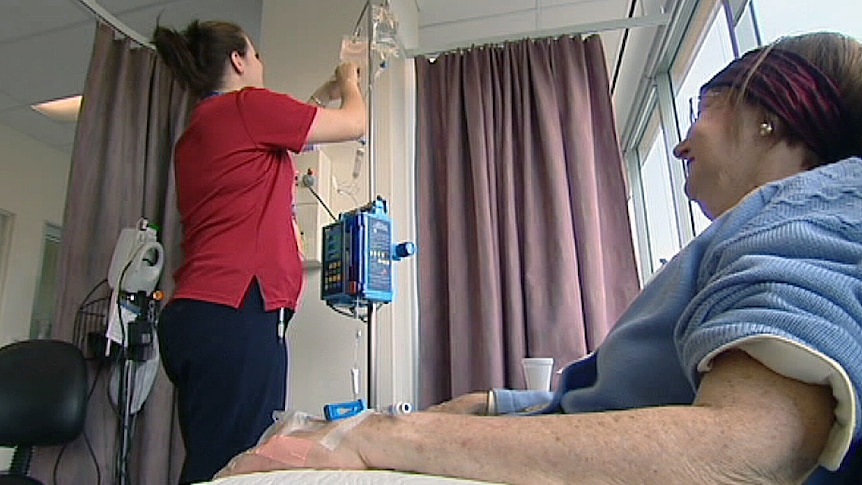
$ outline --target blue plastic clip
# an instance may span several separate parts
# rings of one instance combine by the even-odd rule
[[[325,418],[330,421],[346,418],[360,413],[366,409],[365,402],[361,399],[358,400],[340,403],[328,404],[324,405],[323,409]]]

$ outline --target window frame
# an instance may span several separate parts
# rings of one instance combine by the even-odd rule
[[[651,89],[647,94],[648,99],[647,106],[639,116],[640,124],[635,128],[636,138],[639,143],[623,153],[623,157],[629,182],[629,197],[633,213],[629,215],[634,219],[634,226],[636,231],[633,235],[633,243],[637,252],[636,256],[638,275],[641,286],[646,282],[653,273],[650,241],[646,213],[646,204],[641,173],[641,158],[639,153],[644,139],[650,136],[649,122],[653,118],[655,109],[655,90]]]
[[[30,339],[40,338],[40,327],[35,319],[41,304],[47,304],[51,311],[47,316],[48,321],[47,328],[49,337],[53,329],[54,307],[56,295],[56,279],[58,276],[58,266],[52,268],[46,273],[46,257],[49,244],[56,244],[57,248],[57,260],[54,264],[59,265],[59,254],[62,237],[62,227],[56,224],[49,222],[45,222],[43,228],[42,245],[42,249],[40,257],[40,270],[36,282],[36,286],[34,290],[30,321]],[[47,295],[42,295],[42,290],[45,289],[44,280],[46,274],[53,274],[55,279],[53,291]]]
[[[13,227],[15,219],[14,213],[0,209],[0,220],[2,220],[2,224],[0,224],[0,315],[2,315],[6,281],[8,262],[12,240]]]
[[[724,15],[727,19],[726,33],[735,53],[744,52],[754,47],[748,39],[760,40],[755,12],[751,8],[751,0],[712,0],[708,1],[680,0],[677,15],[667,35],[668,40],[658,58],[649,79],[649,87],[634,99],[633,122],[629,123],[622,139],[623,155],[630,186],[630,198],[636,232],[632,236],[638,252],[638,270],[641,284],[648,280],[657,268],[653,268],[650,253],[651,244],[644,200],[643,181],[638,170],[640,162],[638,152],[650,134],[647,128],[648,122],[658,109],[670,177],[670,182],[680,247],[684,247],[696,236],[697,230],[694,211],[700,210],[689,201],[684,192],[685,175],[684,168],[673,155],[672,151],[682,138],[683,117],[688,117],[688,106],[677,106],[675,85],[680,84],[692,67],[712,24],[718,15]]]
[[[685,197],[683,168],[670,153],[682,137],[683,128],[687,126],[689,105],[677,106],[677,92],[673,87],[680,85],[691,70],[714,21],[718,15],[725,16],[726,35],[735,56],[765,44],[763,29],[759,22],[758,0],[678,0],[674,5],[674,12],[654,61],[647,69],[644,80],[637,88],[630,117],[623,130],[620,140],[631,192],[629,196],[634,230],[632,237],[638,252],[638,268],[641,285],[653,274],[650,252],[651,244],[644,200],[643,184],[638,167],[638,151],[645,142],[645,137],[651,136],[646,127],[655,110],[659,110],[671,177],[671,184],[680,240],[680,247],[687,245],[708,221],[696,215],[700,209]]]

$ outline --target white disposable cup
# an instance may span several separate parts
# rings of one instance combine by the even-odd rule
[[[522,364],[526,380],[527,389],[533,390],[550,391],[552,371],[554,359],[549,357],[530,357],[522,359]]]

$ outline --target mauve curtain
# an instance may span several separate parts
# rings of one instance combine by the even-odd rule
[[[419,406],[424,407],[467,392],[497,387],[524,388],[520,359],[526,356],[554,356],[557,368],[595,349],[639,290],[626,201],[625,184],[602,46],[599,36],[565,38],[528,40],[444,54],[435,59],[417,58],[417,119],[418,141],[417,198],[419,221],[419,333],[420,337]]]
[[[73,341],[75,315],[90,290],[106,277],[115,244],[122,228],[134,226],[141,216],[160,226],[159,239],[165,247],[165,263],[160,286],[169,295],[173,286],[170,276],[180,259],[180,221],[176,211],[172,164],[172,145],[184,129],[192,98],[171,76],[152,49],[141,47],[120,36],[110,27],[100,23],[97,28],[74,145],[63,227],[55,317],[54,338]],[[149,397],[136,415],[129,459],[129,484],[176,484],[182,459],[182,444],[173,414],[174,390],[159,365],[159,372]],[[105,368],[97,375],[95,362],[90,362],[90,381],[98,377],[88,405],[85,431],[98,463],[103,484],[114,483],[118,417],[108,399],[106,388],[111,369]],[[32,475],[50,484],[56,463],[59,483],[76,484],[97,484],[96,465],[82,436],[60,453],[61,447],[37,449],[32,468]]]

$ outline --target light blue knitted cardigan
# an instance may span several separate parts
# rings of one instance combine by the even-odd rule
[[[754,192],[720,218],[664,266],[647,285],[618,322],[596,353],[567,367],[555,393],[494,390],[499,413],[513,412],[543,401],[551,403],[542,411],[571,413],[691,403],[699,380],[698,364],[715,349],[751,336],[769,334],[792,340],[825,354],[840,364],[851,379],[856,395],[856,416],[862,416],[859,397],[862,390],[862,159],[852,158],[771,183]],[[860,419],[854,427],[854,443],[860,442]],[[809,483],[825,477],[823,469]]]

